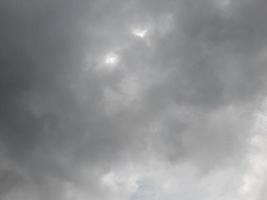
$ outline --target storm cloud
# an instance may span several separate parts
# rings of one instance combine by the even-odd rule
[[[180,0],[175,1],[151,0],[78,0],[74,1],[66,0],[0,0],[0,192],[0,200],[45,200],[83,200],[87,199],[106,200],[143,200],[147,199],[168,200],[210,200],[216,199],[227,200],[261,200],[266,198],[267,164],[267,139],[265,135],[267,124],[266,112],[267,44],[267,2],[263,0]]]

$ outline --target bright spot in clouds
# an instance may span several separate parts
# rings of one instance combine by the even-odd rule
[[[103,53],[97,60],[95,65],[91,64],[92,65],[93,65],[94,70],[95,70],[100,73],[100,72],[103,73],[103,72],[106,73],[112,72],[114,70],[118,68],[118,65],[120,61],[120,55],[116,53],[112,52],[109,52],[103,55]],[[90,61],[89,64],[86,64],[90,66]]]
[[[105,56],[104,61],[106,65],[108,65],[113,66],[117,64],[118,64],[119,60],[119,55],[118,55],[114,53],[109,53]]]
[[[132,34],[136,37],[143,39],[144,38],[147,36],[149,30],[147,29],[149,28],[133,28],[132,30]]]

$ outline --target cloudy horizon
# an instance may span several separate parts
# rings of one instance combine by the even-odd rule
[[[0,200],[215,200],[265,200],[267,196],[267,22],[267,1],[263,0],[125,0],[0,0],[0,7],[0,137]]]

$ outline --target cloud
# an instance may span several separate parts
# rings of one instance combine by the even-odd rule
[[[266,97],[266,42],[267,23],[265,19],[267,3],[263,0],[246,1],[184,0],[164,2],[160,1],[85,0],[69,1],[29,1],[5,0],[0,3],[1,46],[0,51],[0,198],[4,200],[23,199],[60,199],[64,200],[103,199],[128,199],[133,200],[150,198],[161,199],[264,199],[265,180],[253,183],[243,183],[246,176],[250,180],[258,177],[253,166],[247,161],[251,154],[252,145],[248,141],[260,135],[254,128],[258,118],[254,115],[263,109],[262,103]],[[256,158],[264,161],[266,152],[264,148],[259,148]],[[246,184],[250,185],[253,191],[240,195],[239,191]],[[262,170],[260,176],[265,176],[265,170],[259,166]]]

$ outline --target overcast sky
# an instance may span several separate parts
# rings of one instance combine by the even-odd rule
[[[267,0],[0,0],[0,200],[267,200],[267,28]]]

